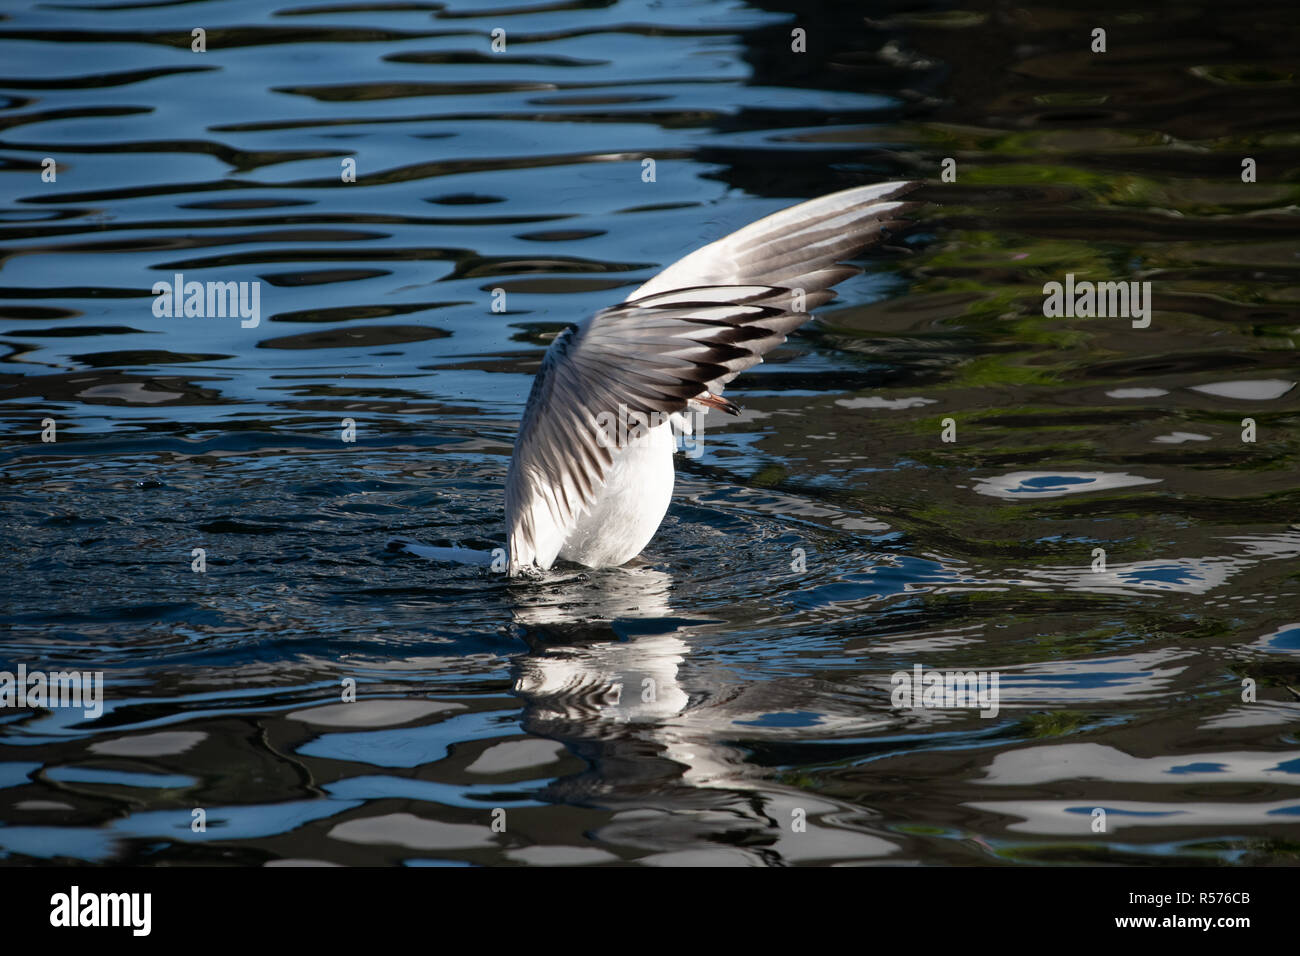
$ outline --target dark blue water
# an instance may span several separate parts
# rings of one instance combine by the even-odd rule
[[[824,4],[815,9],[713,2],[304,4],[13,4],[0,15],[0,624],[0,669],[103,673],[103,714],[62,707],[0,707],[0,859],[7,863],[667,864],[980,863],[1295,864],[1300,844],[1300,359],[1300,156],[1295,17],[1287,4],[1190,5],[1141,15],[1084,4]],[[641,560],[606,572],[563,567],[538,582],[418,557],[398,542],[487,549],[502,545],[502,485],[521,408],[546,343],[568,323],[615,302],[681,254],[777,208],[837,189],[887,179],[926,179],[914,232],[870,257],[818,319],[727,390],[745,414],[706,424],[700,456],[679,458],[675,505]],[[1085,279],[1152,282],[1153,321],[1044,316],[1044,282]],[[999,710],[894,708],[891,675],[916,667],[998,673]],[[260,283],[259,321],[155,315],[153,284],[184,280]],[[1107,53],[1089,51],[1093,27],[1108,28]],[[791,51],[793,28],[807,30],[807,53]]]

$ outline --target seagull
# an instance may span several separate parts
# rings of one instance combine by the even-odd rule
[[[688,254],[633,291],[625,300],[566,327],[550,344],[533,383],[513,449],[504,492],[510,577],[549,570],[558,559],[592,568],[620,566],[639,554],[653,538],[669,506],[674,482],[674,427],[689,430],[684,413],[712,410],[738,415],[739,408],[722,396],[724,386],[812,317],[809,310],[834,298],[831,287],[862,270],[842,263],[907,223],[903,216],[919,204],[899,200],[920,183],[890,182],[836,192],[774,213]]]

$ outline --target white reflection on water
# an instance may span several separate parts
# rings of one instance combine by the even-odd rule
[[[1019,471],[1003,475],[979,479],[975,484],[974,490],[981,494],[1011,500],[1034,500],[1059,497],[1079,493],[1158,483],[1160,479],[1145,478],[1124,473]]]
[[[1289,531],[1278,534],[1236,537],[1227,540],[1243,546],[1236,555],[1210,555],[1202,557],[1179,557],[1118,563],[1109,555],[1105,570],[1093,571],[1091,565],[1052,567],[1038,567],[1022,570],[1024,580],[1015,583],[1030,585],[1049,585],[1069,590],[1080,590],[1101,593],[1122,593],[1136,591],[1160,591],[1205,594],[1225,584],[1232,578],[1260,565],[1263,561],[1292,560],[1300,556],[1300,532]]]
[[[825,861],[881,858],[897,851],[896,844],[868,830],[873,813],[780,784],[748,760],[746,751],[727,740],[806,735],[807,727],[768,726],[770,715],[803,706],[816,711],[816,735],[877,731],[895,721],[887,712],[854,707],[828,713],[822,700],[794,699],[780,680],[758,688],[742,685],[718,666],[691,661],[693,636],[688,626],[665,633],[639,635],[627,640],[603,640],[540,646],[518,663],[514,687],[526,706],[523,725],[530,732],[560,741],[590,764],[588,771],[555,781],[546,791],[551,800],[590,802],[616,811],[613,820],[599,831],[602,842],[657,851],[642,862],[669,865],[769,865],[775,862]],[[639,568],[600,577],[599,586],[582,574],[560,586],[548,581],[547,599],[516,607],[516,619],[533,627],[593,626],[597,611],[673,621],[671,576],[655,569]]]
[[[1168,827],[1279,826],[1294,822],[1300,811],[1300,799],[1254,803],[1201,801],[1175,804],[1126,800],[1101,799],[1096,802],[1049,800],[1037,801],[1027,800],[966,803],[972,809],[1022,818],[1006,826],[1010,831],[1083,837],[1091,835],[1091,815],[1096,806],[1106,810],[1106,833],[1149,827]],[[1102,839],[1107,834],[1096,834]]]
[[[1191,390],[1214,396],[1240,400],[1259,401],[1274,400],[1281,397],[1295,387],[1296,383],[1291,381],[1275,379],[1232,381],[1190,386]]]
[[[996,754],[980,783],[1005,786],[1024,785],[1089,778],[1112,782],[1168,784],[1174,776],[1179,783],[1211,783],[1278,782],[1300,787],[1300,750],[1261,753],[1236,751],[1154,756],[1149,758],[1136,757],[1110,746],[1093,743],[1076,743],[1028,747]]]

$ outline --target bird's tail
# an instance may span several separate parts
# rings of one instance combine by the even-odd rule
[[[443,547],[426,545],[408,538],[394,538],[389,543],[390,548],[399,549],[426,559],[439,562],[485,567],[492,567],[495,561],[503,566],[504,560],[504,549],[497,549],[490,551],[458,547]]]

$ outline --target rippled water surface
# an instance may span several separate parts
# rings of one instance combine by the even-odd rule
[[[792,5],[726,2],[312,3],[11,3],[0,17],[1,665],[104,672],[105,712],[93,720],[69,709],[0,709],[0,857],[6,862],[461,864],[1145,863],[1295,864],[1300,846],[1300,628],[1300,215],[1300,112],[1293,5],[1188,3],[1140,15],[1102,4],[824,4],[800,15]],[[561,567],[538,582],[420,556],[400,542],[488,549],[503,543],[501,490],[518,419],[543,347],[566,324],[615,301],[686,251],[786,204],[864,182],[924,178],[914,231],[868,257],[834,304],[728,391],[744,415],[707,421],[698,457],[679,456],[676,502],[641,560],[606,572]],[[916,667],[998,672],[999,712],[891,707],[891,674]],[[1079,278],[1152,282],[1151,327],[1116,318],[1044,318],[1043,284]],[[156,317],[151,287],[180,273],[192,281],[260,281],[260,319]],[[1107,53],[1088,49],[1097,26],[1107,29]],[[807,53],[791,51],[793,28],[807,29]]]

